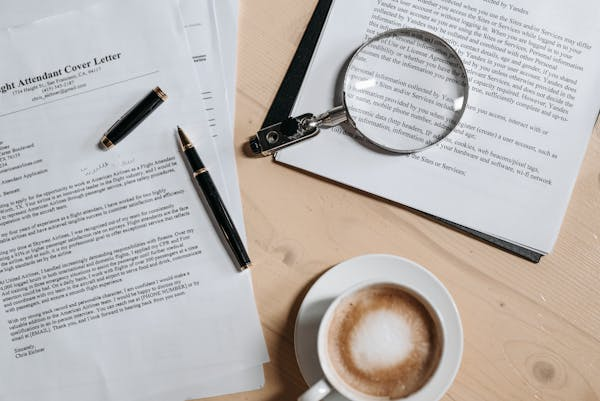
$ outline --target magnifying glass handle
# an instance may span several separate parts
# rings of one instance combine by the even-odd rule
[[[268,156],[283,148],[316,135],[320,132],[320,128],[330,128],[338,125],[348,120],[348,116],[344,106],[338,106],[318,116],[309,113],[293,118],[289,118],[284,121],[265,128],[259,131],[256,136],[252,137],[249,141],[250,148],[255,155],[259,155]]]
[[[320,128],[329,128],[334,127],[348,121],[348,115],[345,106],[341,105],[343,106],[338,106],[320,115],[315,117],[310,123],[311,126],[316,126]]]
[[[314,120],[314,114],[306,114],[293,118],[289,118],[281,122],[265,128],[257,132],[255,136],[250,138],[249,143],[251,151],[256,155],[268,156],[283,148],[303,140],[314,136],[318,134],[319,130],[318,126],[306,123]]]

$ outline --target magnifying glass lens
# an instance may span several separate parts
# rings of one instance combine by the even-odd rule
[[[344,83],[344,100],[350,121],[360,133],[376,145],[393,152],[410,153],[429,147],[446,137],[457,125],[466,107],[468,90],[468,83],[464,66],[453,49],[437,36],[425,32],[412,30],[399,30],[377,37],[360,48],[349,63]]]

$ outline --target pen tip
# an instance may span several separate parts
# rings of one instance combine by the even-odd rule
[[[181,147],[184,151],[193,147],[192,143],[183,130],[180,126],[177,126],[178,134],[180,142]]]

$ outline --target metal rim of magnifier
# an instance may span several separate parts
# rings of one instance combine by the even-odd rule
[[[439,143],[455,130],[462,118],[467,107],[470,89],[468,75],[464,64],[461,58],[453,47],[446,41],[440,37],[430,32],[414,28],[401,28],[397,29],[389,30],[377,35],[361,45],[354,53],[347,65],[343,83],[342,100],[346,114],[347,120],[357,132],[374,145],[391,152],[401,154],[409,154],[419,152],[434,146]],[[465,78],[464,91],[465,89],[463,104],[455,124],[445,135],[434,142],[428,145],[410,150],[402,150],[390,148],[371,139],[360,130],[351,115],[347,105],[345,88],[349,77],[348,70],[362,50],[376,41],[393,36],[413,36],[418,34],[432,39],[438,41],[449,50],[451,54],[457,59],[462,72]]]

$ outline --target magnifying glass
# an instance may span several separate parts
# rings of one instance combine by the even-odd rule
[[[342,105],[319,115],[307,114],[291,118],[260,130],[249,142],[250,148],[255,155],[268,156],[283,148],[315,136],[324,128],[329,128],[345,123],[345,128],[380,148],[393,153],[408,154],[426,149],[436,144],[449,135],[457,126],[467,107],[469,84],[465,66],[456,51],[443,39],[429,32],[410,28],[404,28],[385,32],[372,38],[356,50],[346,67],[342,91]]]

